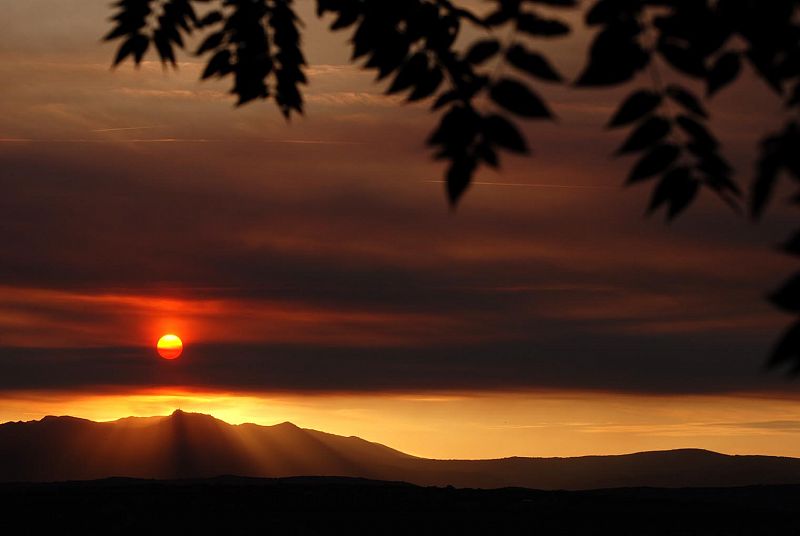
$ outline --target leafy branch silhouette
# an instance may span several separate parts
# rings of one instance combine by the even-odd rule
[[[611,117],[607,127],[632,129],[617,155],[638,155],[626,184],[654,183],[648,214],[663,208],[669,221],[688,209],[702,189],[708,189],[736,210],[745,208],[755,220],[761,217],[782,175],[800,180],[800,0],[594,0],[585,8],[576,0],[486,0],[489,14],[479,15],[451,0],[317,0],[317,14],[332,16],[331,31],[351,29],[352,60],[377,73],[377,81],[388,80],[387,94],[404,94],[407,102],[428,100],[441,121],[427,140],[436,158],[448,162],[445,180],[449,202],[456,204],[481,166],[498,167],[502,150],[525,155],[531,151],[517,124],[519,120],[551,119],[555,116],[537,90],[538,83],[571,84],[577,87],[617,86],[627,84],[644,71],[652,82],[634,89]],[[114,27],[104,39],[121,41],[113,65],[130,58],[138,65],[152,47],[164,65],[176,65],[175,49],[185,49],[186,37],[198,32],[203,38],[194,55],[208,57],[202,78],[231,78],[238,105],[271,97],[286,118],[302,113],[306,62],[301,49],[301,24],[289,0],[120,0],[115,4]],[[746,195],[736,181],[709,123],[708,101],[737,79],[746,65],[785,101],[786,123],[782,130],[763,139],[756,174]],[[537,42],[563,37],[572,30],[566,22],[550,15],[555,9],[585,9],[585,25],[596,31],[584,69],[574,82],[568,82],[536,47]],[[800,372],[800,317],[778,343],[768,365],[789,365],[794,373]],[[775,305],[796,316],[800,315],[800,272],[770,296]],[[464,26],[479,28],[482,36],[464,47],[455,44]],[[661,73],[666,68],[671,79],[703,82],[706,94],[698,95],[682,82],[665,83]],[[789,254],[800,255],[800,231],[784,247]],[[203,16],[198,16],[194,6],[203,7]],[[505,44],[497,35],[510,35]]]

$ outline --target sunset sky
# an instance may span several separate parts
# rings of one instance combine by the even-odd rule
[[[771,346],[790,319],[772,309],[763,297],[794,268],[774,247],[787,236],[791,215],[779,205],[757,226],[706,193],[686,215],[670,225],[643,215],[650,187],[621,188],[631,161],[609,157],[624,134],[602,130],[625,90],[590,91],[540,86],[560,120],[526,125],[534,157],[505,159],[500,173],[482,173],[455,212],[448,207],[441,182],[442,169],[423,144],[435,121],[426,108],[385,97],[371,74],[348,63],[347,32],[331,34],[313,13],[313,1],[299,1],[310,77],[305,115],[286,124],[271,101],[234,109],[227,83],[199,83],[202,61],[185,54],[177,71],[165,69],[152,57],[137,70],[129,64],[111,70],[114,47],[99,40],[109,30],[109,0],[0,0],[0,413],[0,422],[67,414],[100,420],[169,413],[176,408],[212,414],[229,422],[281,423],[364,437],[416,455],[470,458],[599,454],[697,446],[729,453],[800,455],[800,380],[762,368]],[[714,125],[743,184],[751,179],[757,140],[781,122],[781,104],[748,75],[714,100]],[[546,47],[557,67],[572,77],[579,71],[589,33],[582,30]],[[159,359],[155,342],[165,333],[177,333],[186,345],[180,359]]]

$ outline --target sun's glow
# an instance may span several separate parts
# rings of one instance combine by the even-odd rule
[[[36,391],[0,392],[0,422],[39,419],[47,415],[69,415],[102,421],[131,416],[170,415],[175,409],[210,414],[231,424],[250,422],[266,425],[289,421],[301,427],[375,441],[414,455],[437,458],[494,458],[508,456],[577,456],[694,447],[732,454],[762,454],[800,457],[800,398],[790,397],[785,399],[743,394],[719,396],[655,396],[621,395],[586,392],[547,392],[474,394],[470,393],[440,393],[310,394],[232,392],[171,387],[160,387],[133,391],[59,392]]]
[[[183,350],[183,344],[180,338],[173,334],[164,334],[159,340],[157,344],[157,348],[159,355],[163,358],[170,360],[175,359],[180,356]]]

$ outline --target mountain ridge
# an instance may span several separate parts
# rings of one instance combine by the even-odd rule
[[[247,422],[236,424],[227,422],[212,415],[196,412],[188,412],[177,408],[170,415],[152,416],[130,416],[108,421],[94,421],[89,419],[67,415],[46,415],[40,419],[1,422],[0,427],[10,424],[25,424],[56,420],[67,420],[104,425],[132,421],[161,420],[171,418],[177,415],[195,416],[219,422],[232,427],[252,427],[272,429],[283,427],[309,431],[341,438],[356,439],[370,444],[377,445],[396,451],[410,457],[435,461],[476,461],[519,460],[570,460],[590,458],[608,458],[656,453],[669,453],[691,452],[704,453],[727,457],[758,457],[777,458],[800,459],[789,456],[750,454],[729,454],[696,447],[684,447],[672,449],[641,451],[635,451],[619,454],[589,454],[573,456],[524,456],[518,455],[494,458],[477,458],[473,459],[455,458],[426,458],[412,455],[385,445],[353,435],[346,436],[309,428],[303,428],[289,421],[269,425]]]
[[[625,487],[685,487],[800,484],[800,459],[780,456],[731,455],[695,448],[637,452],[619,455],[592,455],[573,457],[515,457],[475,460],[420,458],[356,436],[345,436],[301,428],[288,421],[270,426],[247,423],[233,425],[209,415],[178,410],[167,416],[131,417],[102,422],[68,416],[47,416],[39,420],[0,423],[0,482],[88,480],[112,477],[172,479],[181,478],[206,478],[224,475],[261,478],[277,478],[303,476],[337,476],[408,482],[412,484],[488,488],[512,486],[545,489],[587,489]]]

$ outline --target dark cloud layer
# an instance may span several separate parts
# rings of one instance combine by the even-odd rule
[[[189,347],[183,358],[166,364],[156,357],[152,348],[80,348],[64,349],[0,348],[0,389],[84,389],[115,388],[188,387],[238,391],[345,392],[403,391],[408,392],[451,390],[459,391],[568,389],[656,394],[695,394],[753,392],[792,393],[792,385],[782,378],[767,374],[758,367],[758,357],[763,350],[758,342],[741,337],[723,341],[704,342],[690,337],[638,336],[617,337],[597,336],[570,341],[554,340],[448,346],[397,348],[334,347],[299,345],[269,345],[201,344]]]
[[[762,242],[769,229],[754,229],[729,217],[709,203],[673,229],[639,218],[637,203],[616,190],[540,190],[521,200],[517,191],[479,191],[458,214],[448,214],[436,191],[414,176],[388,183],[351,165],[390,158],[399,165],[404,156],[383,148],[362,154],[363,148],[312,147],[289,151],[254,145],[247,152],[265,151],[259,170],[243,165],[237,144],[165,147],[29,145],[3,149],[1,220],[6,246],[0,252],[0,277],[9,290],[0,299],[7,313],[0,326],[2,340],[17,347],[22,318],[36,318],[47,332],[48,349],[37,349],[37,325],[32,322],[22,348],[6,347],[0,354],[2,389],[177,385],[227,389],[338,391],[565,388],[664,393],[786,390],[782,379],[764,375],[760,368],[780,320],[760,299],[760,288],[784,266],[779,256],[769,254]],[[128,327],[147,312],[91,301],[108,295],[182,300],[188,315],[207,300],[225,303],[204,319],[225,337],[196,332],[197,342],[175,366],[153,359],[150,348],[117,348],[104,339],[84,349],[88,335],[74,338],[84,324],[129,342]],[[312,319],[287,343],[266,324],[259,343],[258,312],[277,302],[303,308]],[[35,288],[65,293],[64,299],[35,298]],[[269,166],[296,176],[289,183],[284,176],[261,177]],[[345,317],[353,313],[384,318],[375,324]],[[422,174],[431,166],[418,154]]]

